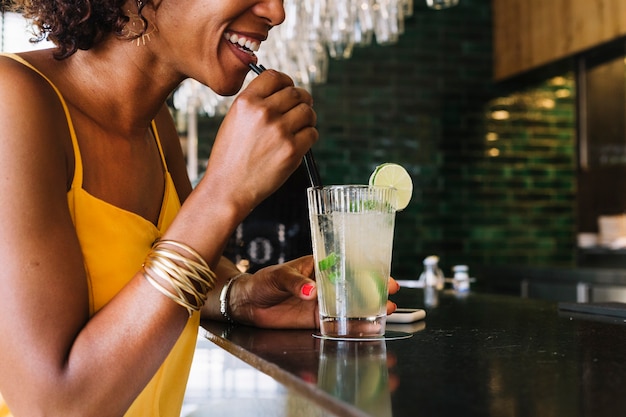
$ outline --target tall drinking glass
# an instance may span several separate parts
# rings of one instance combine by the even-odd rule
[[[363,338],[382,337],[385,331],[386,317],[386,303],[388,296],[388,278],[390,274],[396,207],[396,189],[391,187],[381,187],[362,185],[340,185],[323,187],[312,187],[307,189],[310,222],[318,292],[321,336],[334,338]]]

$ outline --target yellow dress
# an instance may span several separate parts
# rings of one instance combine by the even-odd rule
[[[83,170],[80,151],[69,112],[61,93],[48,78],[18,55],[6,54],[36,71],[50,83],[57,93],[64,107],[73,143],[75,158],[74,176],[71,188],[67,194],[69,208],[78,236],[84,257],[90,293],[90,307],[92,316],[117,294],[140,268],[153,242],[163,234],[180,208],[180,202],[171,177],[168,172],[155,123],[152,127],[165,169],[165,190],[159,219],[157,225],[134,213],[121,209],[91,195],[82,188]],[[176,344],[158,371],[124,416],[179,417],[195,347],[199,321],[199,313],[195,313],[190,319]],[[0,417],[11,417],[10,413],[0,394]]]

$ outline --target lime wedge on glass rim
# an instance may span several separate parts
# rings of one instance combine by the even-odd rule
[[[400,211],[407,207],[411,198],[413,190],[413,184],[410,176],[403,166],[393,163],[385,163],[376,167],[376,168],[369,178],[369,185],[374,186],[390,186],[396,188],[397,192],[397,210]]]

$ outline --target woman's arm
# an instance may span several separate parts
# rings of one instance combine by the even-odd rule
[[[264,300],[258,300],[261,307],[260,314],[255,309],[244,313],[240,307],[236,313],[231,305],[227,306],[227,312],[240,322],[269,327],[316,327],[317,319],[311,319],[311,315],[308,311],[301,317],[292,314],[286,315],[279,311],[277,317],[271,317],[271,307],[275,304],[294,302],[298,303],[303,302],[311,308],[315,309],[316,300],[315,285],[311,278],[310,271],[305,271],[307,275],[300,274],[294,269],[288,265],[261,271],[255,275],[254,280],[249,281],[250,274],[242,274],[235,264],[223,256],[214,270],[217,275],[218,279],[215,289],[208,294],[208,299],[201,311],[203,319],[218,320],[222,321],[226,320],[221,311],[221,301],[222,289],[228,280],[237,277],[237,282],[232,284],[228,294],[228,302],[233,298],[233,288],[242,284],[247,287],[252,284],[266,295]],[[189,181],[178,134],[168,108],[165,105],[156,118],[159,133],[167,160],[168,167],[182,201],[191,193],[191,186]],[[267,297],[269,291],[275,292],[272,297]],[[255,318],[260,319],[260,323],[254,323]],[[251,306],[253,302],[246,302],[246,306]],[[240,291],[234,290],[235,298]],[[258,290],[250,290],[254,293]]]
[[[72,145],[65,115],[56,94],[40,76],[13,61],[0,59],[0,97],[0,161],[2,165],[0,212],[2,227],[0,235],[0,261],[3,266],[0,283],[0,391],[15,415],[121,415],[144,387],[167,355],[187,321],[187,313],[157,292],[138,274],[125,289],[90,320],[87,280],[80,246],[68,208],[67,191],[74,169]]]

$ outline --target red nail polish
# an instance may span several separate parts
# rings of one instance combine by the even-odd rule
[[[302,287],[301,291],[303,295],[308,296],[310,295],[315,287],[314,285],[309,283],[310,284],[306,284]]]

